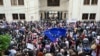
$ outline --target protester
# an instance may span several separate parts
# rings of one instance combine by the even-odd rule
[[[4,34],[6,33],[10,34],[11,38],[11,43],[8,49],[10,53],[9,56],[13,55],[14,56],[18,53],[22,52],[20,53],[23,53],[19,55],[21,56],[26,56],[24,55],[31,56],[45,56],[43,55],[48,56],[46,55],[53,56],[69,56],[67,55],[72,56],[70,55],[76,56],[80,55],[81,56],[83,55],[84,56],[86,55],[83,49],[87,47],[87,46],[89,47],[91,46],[93,41],[97,38],[98,38],[97,35],[98,37],[100,33],[99,29],[100,31],[98,24],[95,22],[82,22],[78,21],[80,22],[66,24],[66,23],[62,21],[60,22],[53,22],[55,23],[47,22],[42,22],[40,25],[40,22],[26,22],[28,21],[20,22],[22,21],[7,23],[9,22],[3,22],[3,20],[0,24],[0,34]],[[53,29],[51,28],[60,28],[68,30],[66,31],[66,35],[64,36],[57,37],[56,40],[52,41],[48,38],[49,37],[45,35],[44,32],[49,29]],[[95,53],[93,49],[88,55],[93,55],[93,53]],[[97,50],[100,50],[98,48],[99,48],[98,45],[98,41],[95,43],[97,43]],[[86,47],[83,42],[87,42],[88,43]],[[97,54],[98,54],[99,51],[97,51],[96,55]],[[91,50],[91,48],[88,49]]]
[[[96,43],[97,45],[96,56],[100,56],[100,36],[97,36]]]
[[[9,56],[16,56],[17,51],[16,50],[14,46],[13,48],[8,51],[10,52]]]

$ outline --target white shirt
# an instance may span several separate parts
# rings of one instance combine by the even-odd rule
[[[68,48],[69,48],[69,42],[67,41],[65,42]]]
[[[14,49],[12,49],[9,51],[13,54],[16,54],[18,52]]]
[[[78,48],[77,46],[78,51],[82,51],[83,47],[78,46]]]
[[[70,32],[70,36],[73,37],[73,32]]]
[[[14,44],[14,41],[11,41],[11,44]]]

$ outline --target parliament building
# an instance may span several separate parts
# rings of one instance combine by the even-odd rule
[[[100,20],[100,0],[0,0],[0,20],[3,20],[4,19],[8,21],[14,21],[21,20],[32,21],[47,20],[67,20],[72,19],[85,21],[89,20],[96,21]]]

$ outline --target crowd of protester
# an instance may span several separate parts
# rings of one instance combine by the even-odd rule
[[[28,21],[20,22],[22,21],[14,22],[10,22],[10,23],[6,21],[1,21],[0,24],[0,32],[1,30],[0,34],[6,34],[6,33],[10,34],[11,38],[11,42],[9,47],[6,51],[5,54],[9,55],[10,56],[81,56],[90,55],[95,56],[96,54],[96,52],[94,52],[98,49],[92,49],[91,46],[92,44],[96,43],[95,39],[100,39],[100,28],[99,24],[100,22],[96,23],[98,22],[79,22],[81,21],[74,23],[76,22],[72,23],[67,23],[63,21],[59,22],[31,22],[33,21],[27,22]],[[43,32],[48,29],[52,29],[50,28],[65,28],[67,31],[66,36],[64,37],[57,38],[55,42],[50,41],[47,37],[48,36],[45,36]],[[31,44],[32,46],[32,48],[28,48],[28,44]]]

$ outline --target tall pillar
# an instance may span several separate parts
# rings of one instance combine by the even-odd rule
[[[42,19],[44,19],[45,18],[45,14],[43,10],[42,15]]]
[[[100,4],[100,0],[98,0],[98,5],[97,12],[99,12],[99,13],[96,14],[96,21],[100,21]]]
[[[45,10],[45,19],[47,19],[47,12]]]
[[[27,14],[26,20],[29,21],[39,21],[40,20],[39,9],[39,0],[34,0],[30,1],[32,0],[28,0],[24,3],[28,3],[25,5],[27,6],[26,9],[27,7],[26,13],[27,11],[26,16]]]
[[[68,19],[71,19],[72,17],[72,13],[73,5],[72,7],[73,3],[72,4],[73,0],[69,0],[69,4],[68,11]]]
[[[59,18],[61,21],[62,17],[62,11],[59,11]]]
[[[63,10],[62,14],[62,18],[64,21],[65,17],[64,19],[64,14],[65,12]]]

